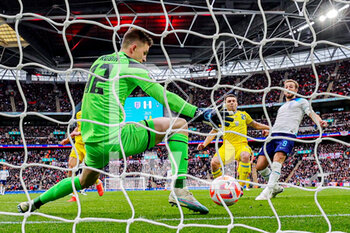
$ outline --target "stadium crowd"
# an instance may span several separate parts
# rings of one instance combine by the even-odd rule
[[[64,83],[40,83],[41,88],[38,88],[38,83],[29,83],[21,82],[21,86],[28,105],[28,111],[45,112],[70,112],[72,108]],[[268,86],[268,79],[265,74],[256,74],[246,77],[240,76],[226,77],[221,80],[221,85],[235,85],[246,89],[246,91],[235,91],[231,88],[227,87],[217,89],[214,94],[214,99],[219,105],[222,101],[222,96],[228,92],[234,92],[238,97],[239,105],[249,105],[262,103],[263,91],[259,93],[253,93],[248,90],[262,90]],[[348,96],[350,93],[350,83],[347,81],[350,73],[350,61],[344,61],[338,64],[334,63],[326,65],[316,65],[319,81],[318,93],[329,91],[335,93]],[[311,95],[316,87],[316,82],[315,75],[311,67],[295,69],[297,68],[280,71],[274,71],[270,73],[272,87],[273,86],[281,87],[285,79],[290,78],[294,79],[300,83],[299,93],[303,95]],[[24,110],[24,103],[15,81],[0,80],[0,112],[19,112]],[[168,89],[173,91],[197,106],[202,107],[207,107],[211,105],[210,97],[211,91],[199,88],[177,81],[169,85]],[[70,83],[69,87],[74,103],[78,105],[83,95],[84,83]],[[281,91],[273,89],[267,94],[266,103],[282,102]],[[194,83],[206,87],[212,87],[217,83],[217,79],[190,79]],[[146,96],[139,87],[131,94],[134,96]],[[322,95],[317,98],[328,98],[328,95]]]
[[[25,138],[27,144],[58,144],[63,138],[67,137],[67,126],[60,125],[56,124],[56,125],[47,126],[33,125],[25,125],[23,127]],[[321,114],[322,119],[329,121],[329,127],[324,129],[324,133],[329,133],[347,131],[350,129],[350,112],[334,112],[332,113]],[[0,129],[0,144],[6,144],[10,145],[17,144],[23,144],[18,124],[11,126],[2,126]],[[313,134],[317,134],[318,130],[316,126],[309,117],[305,117],[302,123],[299,131],[299,135]],[[211,129],[208,125],[201,123],[190,123],[189,128],[194,131],[204,133],[209,133]],[[249,128],[248,131],[248,136],[255,138],[262,137],[262,131]],[[189,136],[190,141],[197,141],[206,139],[205,137],[194,133],[190,133]],[[254,119],[258,122],[268,124],[266,118],[262,119]],[[276,118],[271,118],[272,125]],[[74,131],[72,127],[70,132]]]
[[[294,147],[293,156],[289,157],[283,166],[281,178],[280,182],[285,182],[297,185],[308,186],[315,185],[319,180],[318,175],[320,171],[315,159],[314,153],[314,149],[311,144],[299,144]],[[134,156],[127,157],[126,165],[124,159],[117,160],[117,165],[108,166],[103,170],[116,174],[121,174],[124,170],[128,173],[133,172],[142,172],[142,173],[167,177],[170,166],[169,156],[165,146],[158,146],[141,154]],[[322,169],[325,174],[325,185],[343,182],[350,182],[350,159],[346,152],[350,152],[349,148],[342,144],[319,144],[317,153]],[[60,180],[66,177],[66,171],[38,166],[29,166],[23,170],[23,178],[28,190],[43,190],[50,187]],[[189,175],[205,180],[211,179],[210,168],[210,162],[211,158],[215,153],[215,147],[211,146],[200,152],[196,150],[196,145],[189,145]],[[57,149],[45,150],[35,149],[28,151],[27,163],[34,163],[51,165],[66,169],[70,149]],[[25,161],[25,152],[11,151],[2,151],[0,157],[10,164],[19,166]],[[7,190],[23,190],[20,180],[20,169],[17,169],[9,167],[10,176],[7,185]],[[151,177],[147,185],[150,188],[165,188],[167,179],[159,179]],[[236,162],[225,166],[226,174],[236,177]],[[197,186],[201,185],[196,181],[189,178],[188,185]],[[251,147],[256,154],[260,148],[255,145]],[[258,182],[262,184],[266,182],[259,175]],[[102,181],[107,177],[101,174]],[[130,175],[127,177],[136,177],[139,175]],[[156,156],[152,158],[146,156]]]

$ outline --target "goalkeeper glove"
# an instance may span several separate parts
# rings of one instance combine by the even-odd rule
[[[209,108],[197,108],[197,109],[194,116],[194,121],[201,121],[215,128],[219,128],[219,125],[221,125],[221,122],[219,118],[215,109]],[[229,126],[231,124],[228,122],[233,122],[233,118],[226,116],[229,115],[233,115],[233,112],[231,111],[220,111],[219,113],[221,114],[222,118],[224,121],[225,126]]]

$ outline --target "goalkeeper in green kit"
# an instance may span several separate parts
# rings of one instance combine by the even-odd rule
[[[164,117],[141,121],[140,124],[156,131],[155,133],[139,125],[131,123],[123,123],[124,116],[120,105],[124,106],[125,100],[137,86],[165,106],[164,87],[157,83],[151,81],[147,68],[141,63],[146,61],[147,54],[153,43],[152,39],[143,31],[136,29],[131,29],[124,36],[120,52],[102,56],[93,63],[90,71],[104,79],[94,76],[90,76],[84,92],[82,103],[82,119],[97,122],[101,124],[82,121],[81,126],[81,132],[86,150],[85,163],[87,167],[102,169],[109,163],[109,158],[123,158],[122,148],[126,156],[137,154],[153,147],[164,139],[165,133],[170,127],[171,119]],[[176,174],[181,175],[187,174],[188,162],[188,133],[180,129],[188,130],[187,120],[181,118],[176,118],[171,128],[178,131],[169,136],[168,143],[178,169]],[[186,102],[176,94],[166,91],[167,100],[171,110],[197,121],[209,122],[215,126],[220,124],[219,118],[213,109],[200,109]],[[55,185],[35,199],[28,202],[23,202],[18,205],[18,210],[22,213],[35,210],[48,202],[56,200],[72,193],[72,178],[66,178]],[[178,176],[175,182],[175,188],[169,197],[169,204],[175,205],[177,198],[181,206],[205,215],[210,211],[195,199],[191,192],[186,189],[186,176]],[[81,177],[74,177],[74,183],[76,190],[87,188],[95,183],[101,173],[84,167]],[[174,164],[168,155],[172,165],[172,174],[176,173]],[[225,118],[226,121],[234,121],[230,118]]]

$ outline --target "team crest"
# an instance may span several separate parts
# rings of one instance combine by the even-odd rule
[[[141,102],[137,101],[139,102],[134,102],[134,106],[137,110],[138,109],[141,107]]]

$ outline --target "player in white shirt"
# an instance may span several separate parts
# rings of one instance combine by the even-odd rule
[[[5,166],[3,166],[3,170],[0,171],[0,194],[3,195],[5,194],[6,184],[7,178],[9,175],[9,173]]]
[[[279,186],[277,183],[280,177],[282,165],[291,152],[295,141],[283,139],[274,139],[266,144],[266,150],[272,162],[271,171],[268,167],[268,161],[264,152],[263,148],[261,148],[256,167],[257,171],[268,181],[268,185],[255,200],[266,200],[274,197],[283,191],[283,187]],[[272,137],[281,136],[295,138],[298,132],[299,126],[305,113],[316,123],[317,121],[323,127],[327,127],[327,122],[323,121],[312,109],[310,109],[308,101],[305,99],[296,97],[295,94],[284,91],[284,94],[286,98],[286,102],[279,108],[275,122],[272,128]],[[299,84],[294,80],[289,79],[284,82],[284,88],[290,91],[297,93]]]

